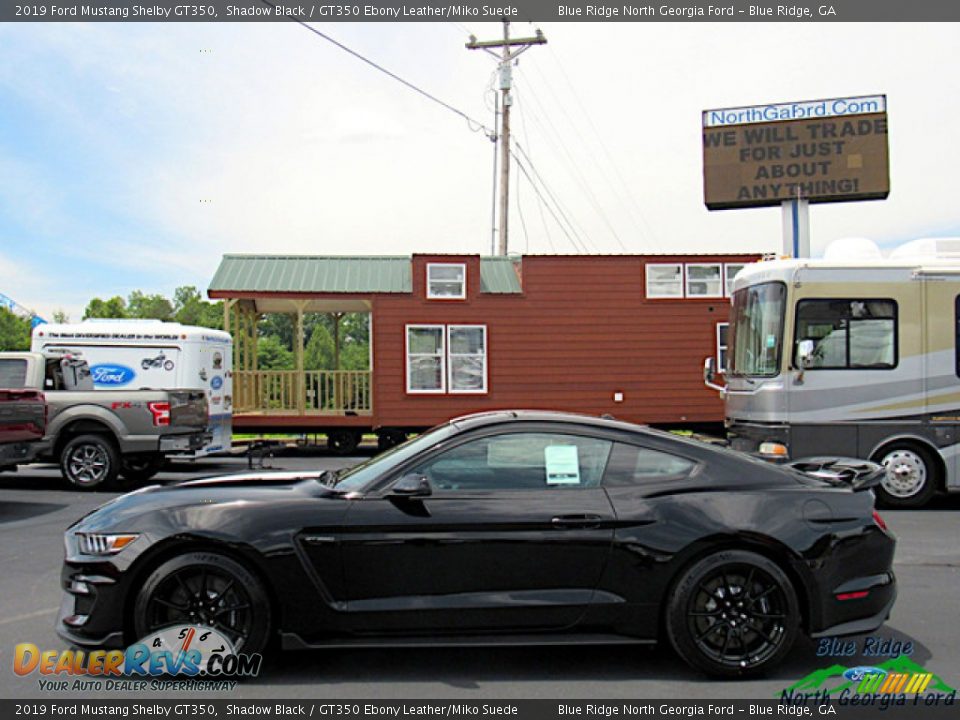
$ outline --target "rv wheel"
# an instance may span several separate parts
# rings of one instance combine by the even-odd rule
[[[895,443],[888,446],[875,456],[877,461],[887,469],[886,475],[876,490],[878,499],[886,507],[920,507],[926,504],[936,492],[938,468],[932,455],[928,450],[912,443]]]

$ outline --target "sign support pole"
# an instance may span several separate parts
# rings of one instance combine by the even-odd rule
[[[781,202],[782,216],[783,242],[782,247],[784,255],[796,258],[810,258],[809,221],[809,201],[798,197]]]

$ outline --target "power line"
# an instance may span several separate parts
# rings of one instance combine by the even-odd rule
[[[552,251],[556,251],[545,217],[542,203],[538,203],[538,208],[541,221],[547,241]],[[521,120],[524,143],[530,148],[529,135],[527,128],[526,115],[524,109],[524,103],[520,102],[518,108]],[[518,210],[520,210],[519,185],[517,199]]]
[[[331,37],[301,20],[290,18],[295,22],[314,34],[322,38],[361,61],[381,72],[431,101],[452,112],[466,120],[471,130],[475,132],[481,130],[489,137],[495,132],[481,122],[474,119],[462,111],[410,82]],[[270,0],[259,0],[264,4],[276,9],[276,5]]]
[[[575,226],[564,211],[560,203],[535,167],[529,156],[519,143],[514,143],[523,156],[534,175],[529,174],[519,156],[511,150],[511,154],[517,162],[518,166],[527,177],[538,197],[557,222],[561,229],[570,241],[575,250],[585,254],[589,253],[586,243],[580,235]],[[573,235],[568,232],[556,214],[547,203],[534,182],[532,177],[536,177],[540,185],[550,198],[567,227],[572,231]]]
[[[570,169],[570,173],[574,180],[580,187],[585,198],[593,208],[622,250],[626,252],[626,247],[612,223],[604,211],[590,184],[579,167],[564,139],[563,135],[554,125],[546,106],[532,89],[532,83],[528,83],[530,95],[541,109],[546,120],[557,139],[559,147],[563,152],[561,157],[565,156]],[[582,136],[573,128],[578,138],[584,145]],[[534,118],[540,122],[535,113]],[[547,126],[541,123],[546,131]],[[565,116],[567,111],[563,110]]]
[[[550,54],[554,59],[583,116],[590,126],[602,151],[617,177],[620,186],[624,191],[624,196],[629,201],[623,204],[627,207],[627,213],[636,230],[641,231],[655,245],[658,250],[662,250],[662,246],[655,232],[648,222],[634,195],[626,190],[626,182],[618,164],[610,152],[603,136],[598,129],[592,117],[587,111],[558,54],[550,49]],[[596,163],[611,189],[616,193],[618,186],[608,178],[600,163]],[[642,231],[631,211],[631,206],[635,209],[643,227]],[[556,95],[541,72],[547,88],[556,99]],[[568,115],[568,120],[572,123],[572,119]]]

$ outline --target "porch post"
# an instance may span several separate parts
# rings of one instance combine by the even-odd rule
[[[306,401],[306,388],[304,368],[304,353],[303,320],[304,301],[297,300],[296,305],[295,343],[297,378],[297,406],[298,414],[305,415]]]

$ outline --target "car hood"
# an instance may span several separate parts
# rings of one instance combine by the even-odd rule
[[[302,505],[306,501],[321,501],[326,498],[338,499],[343,496],[320,483],[320,471],[290,472],[271,472],[267,471],[210,477],[164,486],[157,485],[149,486],[121,496],[101,506],[75,523],[71,528],[91,532],[123,528],[133,531],[152,524],[156,519],[165,516],[181,530],[187,531],[209,523],[201,521],[202,517],[211,519],[217,509],[246,514],[266,512],[282,514],[286,508]],[[192,508],[203,512],[189,512]]]

